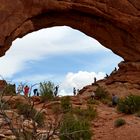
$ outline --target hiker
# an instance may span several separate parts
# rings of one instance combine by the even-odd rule
[[[18,96],[23,90],[23,86],[20,84],[19,86],[18,84],[17,91]]]
[[[59,86],[58,84],[55,88],[54,95],[56,97],[58,93],[58,90]]]
[[[74,97],[76,94],[76,88],[74,86],[73,91]]]
[[[35,97],[37,95],[38,91],[38,89],[34,89],[33,92]]]
[[[78,95],[80,90],[78,89],[77,89],[77,93]]]
[[[94,79],[94,84],[96,84],[97,80],[95,76]]]
[[[107,73],[105,78],[108,78],[109,76]]]
[[[91,94],[91,99],[94,100],[95,98],[95,94],[94,90]]]
[[[117,69],[116,66],[114,70],[116,73]]]
[[[24,88],[24,94],[27,98],[28,96],[30,87],[29,89],[28,85],[27,84]]]
[[[115,106],[118,104],[118,100],[119,100],[118,96],[114,94],[112,94],[112,105]]]
[[[37,96],[39,96],[39,93],[37,89],[37,94],[36,92]]]
[[[117,68],[115,67],[116,68],[112,71],[110,75],[115,74],[117,72]]]

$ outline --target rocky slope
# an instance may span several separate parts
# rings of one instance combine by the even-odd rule
[[[139,140],[140,138],[140,132],[139,134],[140,126],[140,118],[135,116],[136,115],[127,115],[117,112],[116,108],[107,106],[107,105],[97,101],[99,103],[93,106],[97,109],[98,116],[93,120],[91,120],[91,130],[93,131],[94,135],[91,140]],[[42,112],[46,117],[46,121],[49,122],[60,116],[56,116],[54,112],[53,111],[53,106],[57,106],[61,103],[60,102],[58,97],[57,101],[47,102],[44,104],[40,103],[40,98],[38,97],[32,97],[32,101],[33,100],[35,105],[34,107],[38,110],[42,110]],[[76,108],[74,107],[86,108],[88,104],[87,105],[87,101],[90,97],[90,93],[97,87],[92,85],[85,88],[85,90],[81,90],[81,91],[80,95],[75,96],[71,96],[71,102],[73,107]],[[23,121],[17,121],[17,119],[19,115],[15,109],[11,109],[9,110],[5,110],[6,114],[10,117],[15,124],[15,125],[22,127],[27,130],[30,131],[33,129],[33,125],[31,120],[26,119]],[[0,138],[1,140],[5,140],[9,138],[12,139],[10,140],[15,139],[15,137],[9,128],[6,120],[0,114],[0,125],[3,125],[0,130]],[[8,101],[10,104],[14,106],[17,102],[27,103],[27,99],[22,96],[18,95],[19,96],[13,96],[9,101],[9,96],[5,96],[3,99]],[[126,123],[126,124],[120,127],[116,128],[114,125],[115,120],[119,119],[117,118],[121,118],[125,119]],[[37,132],[42,133],[47,132],[46,129],[39,129],[38,127]],[[59,138],[54,136],[53,140],[59,140]],[[16,125],[19,123],[21,125]],[[57,112],[58,113],[59,109]],[[23,115],[22,118],[23,120]]]

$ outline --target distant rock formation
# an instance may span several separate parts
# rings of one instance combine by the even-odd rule
[[[22,37],[27,34],[34,31],[44,28],[56,26],[61,26],[66,25],[79,30],[92,37],[98,40],[101,44],[110,49],[115,53],[123,58],[124,62],[119,65],[119,71],[113,76],[112,80],[117,80],[121,81],[127,80],[140,83],[140,78],[138,78],[140,74],[139,70],[140,68],[140,0],[108,0],[110,1],[102,0],[40,0],[42,1],[34,0],[13,0],[15,1],[7,0],[1,0],[0,3],[0,50],[0,56],[4,55],[6,51],[11,47],[12,41],[19,37]]]

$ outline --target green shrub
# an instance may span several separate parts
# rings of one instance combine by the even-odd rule
[[[87,100],[87,104],[97,104],[97,101],[90,98],[90,99]]]
[[[73,113],[77,115],[78,118],[82,120],[85,119],[89,121],[89,120],[93,120],[97,115],[97,111],[91,106],[90,107],[89,105],[87,109],[83,109],[77,108],[73,109]]]
[[[124,119],[118,118],[120,119],[115,120],[114,125],[115,127],[119,127],[127,123],[126,122]]]
[[[70,140],[68,139],[73,140],[91,140],[92,133],[91,133],[89,124],[88,122],[83,120],[84,121],[81,121],[77,119],[71,114],[65,114],[65,115],[61,124],[60,129],[60,140]]]
[[[10,84],[7,84],[3,91],[3,95],[8,95],[6,96],[10,95],[8,96],[12,95],[16,95],[15,87],[16,88],[14,83],[14,85]]]
[[[41,112],[37,112],[36,110],[36,115],[34,115],[32,119],[36,122],[37,122],[38,126],[40,127],[44,126],[44,121],[45,117],[43,113]]]
[[[6,110],[10,108],[10,105],[8,104],[9,103],[3,100],[0,100],[0,107],[2,110]]]
[[[62,110],[61,105],[54,105],[52,108],[53,113],[57,115],[57,114],[61,114],[62,112]]]
[[[109,107],[113,107],[112,102],[108,102],[107,105]]]
[[[31,118],[32,120],[38,123],[38,126],[43,126],[44,122],[44,114],[40,112],[39,112],[30,105],[29,104],[17,103],[16,107],[17,106],[18,113],[22,115],[27,119]]]
[[[137,117],[140,117],[140,112],[139,110],[136,114]]]
[[[100,101],[104,104],[108,105],[108,106],[112,105],[112,103],[111,99],[107,98],[103,99]]]
[[[19,133],[19,135],[17,139],[20,140],[32,140],[36,139],[36,138],[35,134],[34,136],[32,132],[24,130],[24,131]],[[9,140],[11,140],[10,138]],[[6,140],[7,140],[7,139],[6,138]]]
[[[136,95],[130,95],[124,98],[120,99],[118,104],[117,109],[121,112],[128,114],[132,114],[137,112],[140,111],[140,96]]]
[[[71,110],[72,106],[70,101],[70,97],[68,96],[64,96],[66,97],[62,97],[61,100],[61,107],[63,111],[63,112],[67,112]]]
[[[54,84],[51,82],[50,81],[46,82],[40,83],[40,92],[41,98],[41,102],[44,102],[48,100],[53,100],[54,97],[53,92],[54,88]]]
[[[104,87],[98,86],[95,92],[95,95],[97,99],[104,99],[109,97],[109,96],[108,92],[103,88]]]

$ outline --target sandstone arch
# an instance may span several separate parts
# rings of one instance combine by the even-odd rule
[[[124,58],[125,62],[120,64],[120,68],[118,72],[110,78],[111,83],[114,80],[126,82],[127,81],[135,83],[140,83],[140,78],[138,77],[140,74],[140,20],[140,0],[29,0],[13,0],[15,1],[7,0],[0,0],[0,47],[0,56],[4,55],[11,45],[12,41],[29,33],[40,29],[60,25],[66,25],[75,28],[96,39],[102,44],[106,47],[110,49],[115,53]]]

